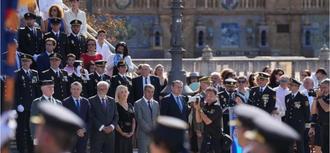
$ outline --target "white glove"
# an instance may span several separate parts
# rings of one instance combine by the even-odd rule
[[[16,120],[15,120],[17,117],[17,112],[15,110],[11,110],[3,113],[0,117],[0,126],[1,132],[0,147],[2,147],[8,140],[16,138],[15,137],[15,133],[17,125]]]
[[[17,111],[20,112],[24,112],[24,106],[20,105],[17,106]]]

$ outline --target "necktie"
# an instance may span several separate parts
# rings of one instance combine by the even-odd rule
[[[151,101],[148,101],[148,105],[150,112],[151,119],[153,120],[153,115],[151,114],[153,114],[151,105]]]
[[[57,77],[59,77],[59,72],[57,71],[55,72]]]
[[[263,93],[263,89],[264,88],[260,87],[260,93]]]
[[[78,110],[79,112],[80,110],[80,103],[78,99],[76,101],[76,106]]]
[[[48,98],[49,102],[53,102],[52,101],[51,97]]]
[[[27,75],[30,80],[31,78],[30,73],[27,71],[26,70],[26,75]]]
[[[148,84],[148,80],[146,76],[145,79],[145,85]]]
[[[177,105],[178,105],[181,112],[182,112],[182,108],[183,110],[181,102],[179,97],[177,95],[176,99]]]
[[[106,110],[107,104],[106,103],[106,99],[104,98],[102,98],[102,101],[103,109]]]

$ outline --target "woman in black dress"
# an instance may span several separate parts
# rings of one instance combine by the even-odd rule
[[[118,153],[131,153],[133,152],[132,143],[132,136],[134,135],[135,123],[134,108],[131,104],[127,102],[128,94],[129,94],[127,86],[119,85],[116,90],[115,96],[115,100],[117,103],[117,109],[119,116],[118,124],[116,128],[115,147],[115,152]]]

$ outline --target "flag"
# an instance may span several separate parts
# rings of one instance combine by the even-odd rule
[[[231,148],[231,153],[242,153],[243,151],[241,146],[239,145],[237,136],[235,128],[237,127],[235,126],[230,126],[230,135],[233,140]],[[234,115],[233,108],[232,106],[229,110],[229,118],[230,122],[232,120],[236,120],[237,116],[235,113]]]

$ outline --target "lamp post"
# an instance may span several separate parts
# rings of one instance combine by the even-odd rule
[[[171,8],[172,12],[171,36],[171,48],[169,51],[171,55],[171,70],[168,77],[169,78],[169,82],[162,92],[163,95],[167,94],[171,92],[171,82],[175,80],[180,80],[184,83],[183,90],[183,94],[186,95],[192,94],[193,92],[186,84],[186,79],[185,72],[182,67],[182,63],[183,53],[186,50],[183,48],[182,27],[182,19],[183,21],[182,12],[183,7],[182,2],[182,0],[173,0]]]

